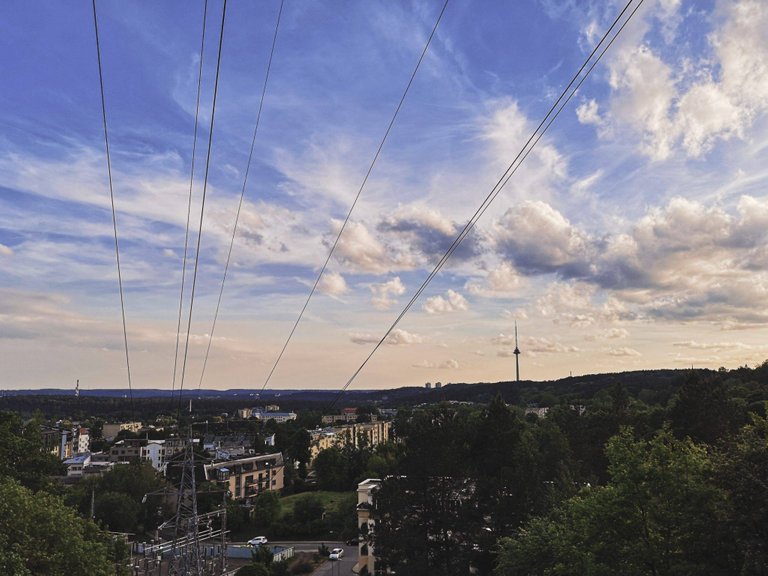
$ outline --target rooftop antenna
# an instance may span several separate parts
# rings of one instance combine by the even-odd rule
[[[520,380],[519,361],[519,356],[521,353],[518,346],[518,338],[517,323],[515,320],[515,348],[513,352],[515,356],[516,360],[516,381],[519,385]]]

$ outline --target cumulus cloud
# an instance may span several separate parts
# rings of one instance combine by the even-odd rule
[[[14,253],[13,249],[8,246],[1,243],[0,244],[0,256],[12,256]]]
[[[582,327],[641,316],[726,321],[763,322],[768,316],[761,303],[768,295],[768,278],[764,264],[768,263],[768,199],[743,196],[733,211],[679,197],[673,198],[664,205],[650,208],[646,214],[628,228],[597,237],[571,223],[559,212],[544,202],[530,202],[509,210],[495,225],[491,235],[499,256],[510,259],[513,263],[499,268],[514,282],[513,270],[530,275],[554,275],[561,280],[552,284],[533,304],[537,312],[562,324]],[[488,288],[474,281],[467,283],[467,289],[475,295],[490,295]]]
[[[607,352],[610,356],[619,357],[637,357],[643,355],[638,351],[629,347],[617,347],[615,348],[610,348]]]
[[[571,353],[580,351],[578,347],[570,345],[566,345],[558,341],[554,341],[541,337],[526,337],[521,345],[521,351],[526,351],[531,354],[542,353]]]
[[[434,297],[428,298],[422,308],[429,314],[442,314],[457,311],[463,311],[468,309],[468,303],[465,297],[459,293],[452,290],[447,290],[445,297],[439,295]]]
[[[394,329],[385,340],[384,344],[395,346],[400,346],[423,343],[424,338],[420,335],[400,329]],[[379,342],[381,337],[369,334],[355,333],[350,335],[350,341],[356,344],[374,344]]]
[[[675,342],[671,345],[675,347],[679,347],[697,350],[713,350],[717,351],[722,350],[732,350],[736,349],[743,350],[750,350],[755,349],[755,346],[750,345],[740,342],[702,342],[690,340],[690,341]]]
[[[508,210],[492,227],[491,237],[495,247],[501,256],[512,262],[518,270],[531,274],[539,274],[556,272],[568,276],[588,275],[591,241],[586,234],[575,227],[559,212],[547,203],[539,201],[525,201]]]
[[[437,369],[443,369],[450,370],[459,368],[459,363],[454,359],[449,359],[438,362],[434,362],[425,360],[412,364],[412,367],[418,368]]]
[[[710,55],[684,59],[682,65],[654,50],[641,39],[639,43],[622,45],[610,61],[609,83],[612,91],[609,116],[615,128],[626,127],[640,137],[641,151],[657,160],[667,159],[678,147],[694,158],[706,153],[719,141],[744,137],[746,130],[758,116],[768,111],[768,84],[764,80],[768,74],[768,7],[759,0],[739,0],[720,3],[719,18],[714,19],[715,27],[708,37]],[[677,11],[680,3],[666,1],[664,11],[669,17],[663,18],[662,31],[668,41],[682,30],[678,25],[682,17]],[[597,115],[597,107],[593,100],[582,104],[576,111],[581,122],[604,126]],[[646,25],[643,32],[652,31],[652,26]],[[696,17],[692,11],[687,17]]]
[[[511,263],[503,260],[498,266],[490,270],[487,274],[484,282],[473,280],[467,282],[465,287],[470,294],[488,297],[504,297],[513,296],[521,285],[522,281],[521,276]]]
[[[377,230],[394,238],[399,243],[404,243],[415,258],[430,260],[436,256],[442,256],[452,245],[459,231],[457,226],[434,209],[419,205],[410,205],[405,207],[401,207],[393,213],[383,218],[377,226]],[[482,252],[482,239],[478,231],[473,229],[455,250],[452,255],[452,260],[464,260],[476,256]]]
[[[382,310],[388,309],[397,302],[392,296],[399,296],[405,293],[406,289],[399,277],[396,277],[384,283],[371,285],[370,289],[373,294],[372,299],[372,303],[375,308]]]
[[[576,109],[577,118],[581,124],[590,124],[600,126],[603,124],[603,120],[600,116],[598,108],[598,102],[594,99],[583,101]]]
[[[606,330],[600,333],[600,337],[606,339],[625,339],[629,337],[629,331],[625,329],[621,328],[611,328],[613,329]]]
[[[567,345],[544,337],[538,337],[528,336],[519,340],[519,349],[523,355],[527,354],[534,356],[540,354],[563,353],[569,353],[578,352],[579,348],[571,345]],[[515,339],[514,335],[509,335],[502,333],[490,340],[493,345],[504,347],[497,351],[497,356],[504,357],[512,357],[514,353]]]
[[[388,248],[384,243],[373,234],[364,223],[349,221],[336,248],[335,254],[338,259],[355,271],[373,273],[386,273],[395,268],[399,268],[403,264]],[[333,235],[338,234],[343,221],[333,220]],[[327,243],[331,243],[333,239],[328,239]]]
[[[322,293],[332,296],[339,296],[349,291],[349,288],[343,276],[337,272],[325,272],[320,280],[318,284],[318,290]]]

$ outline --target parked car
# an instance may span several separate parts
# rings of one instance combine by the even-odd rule
[[[351,546],[358,546],[360,539],[357,537],[354,538],[348,539],[345,543],[346,545]]]
[[[248,540],[248,542],[247,543],[252,546],[258,546],[263,545],[268,543],[268,539],[264,536],[258,536]]]
[[[345,551],[341,548],[333,548],[330,553],[329,558],[331,560],[338,560],[342,558]]]

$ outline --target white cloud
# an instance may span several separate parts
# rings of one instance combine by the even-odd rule
[[[599,126],[603,124],[603,120],[600,116],[598,108],[598,103],[594,98],[583,102],[577,107],[576,112],[578,121],[583,124],[589,124]]]
[[[502,261],[499,265],[488,272],[484,282],[472,281],[468,281],[465,286],[466,290],[471,294],[476,296],[493,297],[502,297],[515,296],[523,281],[521,276],[510,262],[506,261]]]
[[[579,348],[571,345],[567,345],[560,342],[541,337],[525,337],[520,347],[522,353],[528,353],[533,355],[541,353],[549,354],[550,353],[570,353],[579,352]]]
[[[402,346],[422,343],[424,339],[419,335],[395,328],[389,335],[384,342],[384,344],[395,346]],[[374,344],[380,341],[381,337],[369,334],[355,333],[350,335],[350,341],[356,344]]]
[[[445,297],[439,295],[427,299],[422,308],[429,314],[442,314],[457,311],[463,311],[468,309],[468,302],[461,294],[452,290],[447,290]]]
[[[386,246],[370,232],[364,223],[350,221],[345,228],[335,252],[336,257],[342,262],[349,266],[351,270],[359,272],[386,273],[399,266],[391,256]],[[338,234],[343,221],[333,220],[333,235]]]
[[[619,357],[634,357],[643,356],[640,352],[632,348],[626,347],[619,347],[615,348],[610,348],[607,352],[610,356]]]
[[[710,151],[717,142],[745,136],[746,130],[758,117],[768,112],[768,84],[764,80],[768,75],[768,6],[759,0],[721,1],[713,21],[716,26],[707,38],[711,54],[673,62],[674,53],[668,60],[641,39],[634,43],[622,43],[610,61],[609,83],[612,90],[609,106],[611,123],[613,128],[625,127],[640,137],[641,151],[652,158],[659,160],[667,159],[679,147],[692,157],[700,156]],[[662,2],[662,32],[669,43],[683,33],[678,2]],[[597,106],[591,101],[581,105],[576,111],[581,122],[600,125],[599,135],[626,138],[626,132],[619,130],[606,131],[597,114]],[[637,35],[642,36],[653,28],[647,24],[638,28]],[[691,11],[685,17],[695,17],[697,12]]]
[[[14,250],[8,246],[1,243],[0,244],[0,256],[11,256],[14,254]]]
[[[587,274],[590,240],[586,234],[576,228],[559,212],[546,203],[539,201],[524,201],[506,212],[499,220],[493,223],[491,237],[497,251],[506,259],[510,260],[518,270],[532,274],[552,272],[562,270],[571,270],[576,274]]]
[[[349,291],[349,288],[343,276],[337,272],[326,272],[323,275],[318,284],[318,290],[322,293],[332,296],[339,296]]]
[[[403,345],[418,344],[423,342],[424,338],[420,335],[408,332],[397,328],[391,332],[387,339],[386,343],[392,345]]]
[[[411,366],[417,368],[436,369],[444,369],[448,370],[457,369],[460,367],[459,362],[454,359],[448,359],[439,362],[435,362],[424,360],[415,363]]]
[[[384,283],[371,285],[370,289],[373,294],[371,301],[374,307],[380,310],[387,310],[398,301],[392,296],[399,296],[405,293],[406,289],[404,285],[399,277],[395,277]]]
[[[702,342],[690,340],[691,341],[677,342],[672,343],[672,346],[692,349],[697,350],[732,350],[736,349],[741,350],[751,350],[757,347],[739,342]]]

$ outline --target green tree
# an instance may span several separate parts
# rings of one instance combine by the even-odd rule
[[[762,576],[768,575],[768,419],[752,413],[752,423],[744,427],[735,442],[722,447],[716,457],[716,476],[717,482],[727,495],[729,507],[729,518],[728,523],[738,544],[738,552],[740,567],[739,575]]]
[[[272,491],[267,491],[258,495],[255,499],[253,505],[253,514],[256,525],[260,527],[269,527],[279,515],[281,507],[279,493]]]
[[[468,574],[473,552],[473,546],[481,519],[475,505],[477,501],[473,480],[466,478],[410,476],[406,477],[390,477],[384,480],[374,495],[373,516],[376,525],[372,533],[363,535],[375,548],[377,560],[377,572],[385,573],[390,570],[398,574],[439,574],[448,576]]]
[[[637,440],[627,428],[610,440],[606,449],[609,462],[610,481],[606,486],[588,489],[567,501],[559,510],[548,517],[531,520],[515,538],[502,539],[496,575],[501,576],[583,574],[589,576],[605,576],[619,574],[630,576],[651,576],[716,575],[734,573],[733,559],[734,543],[724,528],[725,510],[724,493],[711,482],[712,464],[705,449],[688,440],[676,440],[668,431],[662,431],[650,441]]]
[[[313,463],[313,468],[317,478],[318,486],[321,490],[342,491],[350,488],[350,480],[347,475],[347,464],[341,449],[334,446],[321,451],[316,457]]]
[[[265,565],[260,563],[253,563],[242,567],[237,570],[236,576],[270,576],[270,572],[269,568]]]
[[[717,375],[702,376],[694,371],[680,388],[669,415],[672,422],[672,427],[678,437],[688,436],[697,442],[703,442],[713,445],[720,439],[731,433],[735,433],[745,422],[745,416],[737,407],[721,377]]]
[[[110,530],[115,532],[134,533],[138,531],[139,527],[139,516],[141,512],[141,504],[132,499],[129,495],[122,492],[110,492],[99,493],[95,500],[95,517],[109,527]]]
[[[16,479],[24,486],[34,491],[45,489],[49,491],[56,491],[50,476],[64,474],[64,468],[60,460],[55,456],[44,452],[39,420],[34,419],[26,423],[15,413],[5,412],[0,412],[0,478],[5,477]]]
[[[87,574],[93,576],[107,576],[115,573],[109,558],[109,538],[91,521],[82,519],[58,497],[42,492],[34,493],[10,478],[0,479],[0,573],[9,576],[67,576],[71,574]]]
[[[293,514],[295,521],[301,523],[307,523],[316,520],[321,519],[323,515],[324,509],[323,503],[319,496],[309,493],[298,497],[295,503]]]

